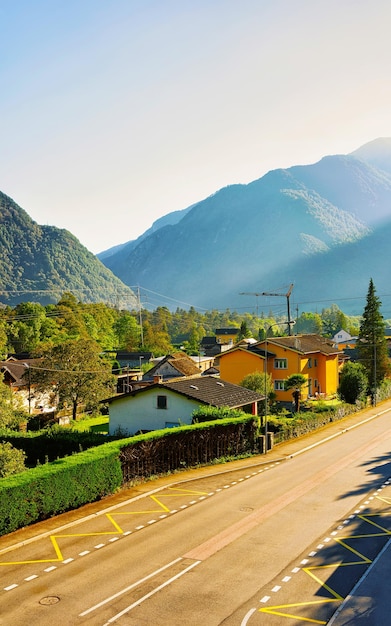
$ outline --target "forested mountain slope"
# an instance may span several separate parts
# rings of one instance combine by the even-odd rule
[[[51,226],[41,226],[31,219],[28,214],[9,197],[0,192],[0,302],[13,305],[23,301],[35,301],[44,304],[57,301],[64,291],[71,291],[83,302],[94,302],[119,303],[128,307],[136,305],[136,299],[132,291],[116,277],[68,231]]]

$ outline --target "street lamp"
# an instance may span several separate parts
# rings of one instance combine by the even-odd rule
[[[264,454],[267,454],[268,444],[268,426],[267,417],[268,405],[267,382],[267,344],[268,332],[274,327],[282,325],[288,325],[289,329],[295,323],[294,319],[286,322],[272,324],[266,329],[265,334],[265,346],[264,369],[264,376],[265,406],[265,411],[264,434]]]

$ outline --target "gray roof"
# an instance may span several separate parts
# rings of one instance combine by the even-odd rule
[[[263,400],[264,396],[240,386],[220,379],[213,376],[204,376],[204,377],[188,379],[178,379],[173,381],[162,383],[161,387],[170,389],[175,392],[205,404],[218,407],[226,406],[233,408],[244,406],[254,402]]]
[[[150,391],[159,389],[163,394],[166,389],[203,404],[218,407],[238,408],[251,404],[255,402],[264,400],[264,396],[258,393],[235,384],[220,379],[214,376],[197,376],[199,377],[185,378],[186,377],[164,382],[151,384],[145,387],[133,390],[130,392],[111,397],[101,401],[103,403],[111,403],[128,396],[132,397]]]

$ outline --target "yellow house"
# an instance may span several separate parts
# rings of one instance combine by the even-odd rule
[[[244,377],[255,372],[264,372],[265,367],[264,350],[256,350],[254,345],[250,347],[240,346],[236,346],[222,353],[215,358],[215,363],[219,368],[221,378],[235,384],[240,384]]]
[[[228,327],[226,328],[218,328],[215,332],[216,340],[218,344],[225,344],[233,345],[238,339],[239,334],[241,329],[232,327]]]
[[[277,401],[292,402],[292,390],[286,391],[284,387],[285,381],[290,375],[299,373],[305,376],[307,380],[307,384],[303,386],[303,397],[312,396],[330,396],[336,393],[338,385],[338,350],[330,340],[316,335],[297,335],[285,337],[272,337],[252,345],[249,345],[247,349],[243,347],[236,347],[220,355],[219,360],[220,374],[223,379],[237,384],[249,373],[265,371],[265,351],[267,351],[267,371],[272,377]]]

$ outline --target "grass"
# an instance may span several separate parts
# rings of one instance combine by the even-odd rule
[[[85,432],[89,431],[91,432],[107,434],[109,426],[109,416],[98,416],[96,417],[85,417],[76,421],[72,421],[70,425],[73,430],[80,432]]]

